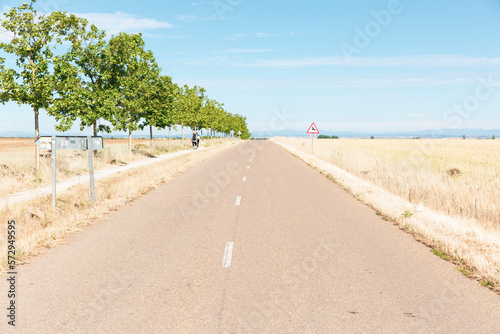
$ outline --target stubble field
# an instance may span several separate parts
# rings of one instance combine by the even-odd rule
[[[0,177],[2,181],[0,185],[0,198],[16,192],[32,189],[50,184],[51,176],[51,156],[49,150],[40,150],[40,171],[36,174],[35,165],[35,150],[34,139],[24,138],[0,138]],[[104,149],[96,152],[94,163],[95,169],[121,164],[126,164],[132,161],[138,160],[183,149],[189,148],[189,140],[175,140],[155,139],[153,151],[149,148],[150,144],[149,140],[134,139],[132,154],[128,153],[127,139],[104,139]],[[57,150],[57,174],[58,180],[88,172],[88,151]],[[206,141],[205,145],[211,145],[210,141]]]
[[[382,187],[386,190],[416,204],[422,204],[428,207],[451,216],[474,219],[486,226],[500,228],[500,140],[472,140],[450,139],[431,140],[381,139],[354,139],[326,140],[315,140],[314,155],[323,160],[331,163],[357,176]],[[311,140],[294,138],[279,138],[282,142],[305,151],[311,151]]]

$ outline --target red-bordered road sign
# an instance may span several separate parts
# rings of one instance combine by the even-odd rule
[[[314,122],[313,122],[309,128],[307,132],[309,134],[318,134],[320,133],[317,127]]]

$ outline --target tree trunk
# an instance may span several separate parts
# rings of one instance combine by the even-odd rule
[[[182,144],[184,144],[184,127],[182,123],[181,125],[182,139]]]
[[[150,148],[152,152],[153,149],[153,132],[151,124],[150,126]]]
[[[171,150],[171,126],[169,126],[169,150]]]
[[[34,108],[35,124],[35,136],[37,140],[39,137],[39,111],[37,107]],[[40,169],[40,150],[39,146],[35,146],[35,154],[36,168],[36,172],[39,173]]]
[[[97,122],[96,120],[93,124],[93,136],[97,136]],[[95,149],[94,148],[93,153],[94,157],[98,156],[97,155],[97,150]]]
[[[128,147],[129,154],[133,153],[132,152],[132,132],[133,131],[129,130]]]

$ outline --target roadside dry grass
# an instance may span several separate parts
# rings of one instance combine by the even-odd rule
[[[28,202],[12,205],[0,212],[0,221],[5,222],[0,225],[0,268],[5,271],[7,254],[6,235],[6,223],[9,219],[15,219],[17,228],[16,233],[17,263],[27,262],[31,257],[42,253],[52,246],[62,242],[69,235],[102,218],[108,213],[141,196],[162,183],[172,180],[174,176],[234,145],[234,143],[218,143],[216,147],[191,154],[178,157],[149,165],[143,168],[137,168],[96,182],[96,204],[92,204],[88,191],[88,185],[76,186],[58,196],[58,206],[57,211],[52,210],[51,203],[51,196],[47,196]]]
[[[466,275],[479,280],[481,284],[500,291],[500,196],[500,161],[498,157],[500,150],[500,141],[488,140],[368,140],[355,139],[316,140],[313,154],[310,139],[288,138],[273,138],[274,141],[322,172],[362,201],[371,206],[380,214],[416,236],[420,240],[434,249],[434,254],[439,254],[457,264],[457,268]]]
[[[50,151],[43,149],[39,174],[35,172],[34,159],[34,139],[0,138],[0,177],[2,181],[0,185],[0,198],[15,192],[32,189],[50,184],[51,176],[51,160]],[[104,149],[96,151],[93,168],[97,169],[118,164],[126,164],[132,161],[146,159],[150,157],[173,152],[191,147],[189,141],[161,139],[155,139],[153,149],[150,149],[150,140],[134,139],[134,148],[131,155],[128,152],[126,139],[104,139]],[[59,150],[57,154],[57,172],[58,180],[88,172],[88,151]],[[213,146],[223,141],[218,139],[203,140],[203,146]]]

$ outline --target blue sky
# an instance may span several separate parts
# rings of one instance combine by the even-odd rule
[[[306,131],[311,122],[315,122],[321,131],[412,131],[437,128],[500,128],[500,2],[492,0],[430,0],[286,1],[238,0],[182,1],[178,0],[152,1],[39,0],[35,7],[41,12],[60,10],[71,12],[86,18],[111,35],[121,31],[131,33],[142,32],[148,49],[152,50],[164,73],[171,76],[175,83],[204,86],[209,97],[224,103],[227,111],[247,115],[250,131],[272,132],[283,128]],[[0,131],[16,130],[34,132],[33,113],[29,108],[10,103],[0,107]],[[45,115],[41,116],[41,132],[53,132],[54,121]],[[20,5],[21,1],[4,1],[1,8]]]

